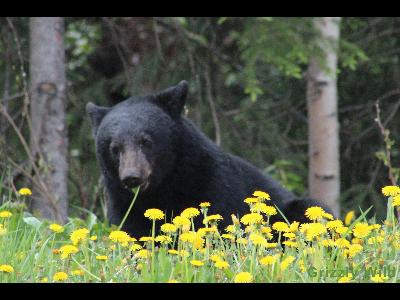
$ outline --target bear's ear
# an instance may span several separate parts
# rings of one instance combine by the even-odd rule
[[[155,95],[155,101],[157,105],[158,105],[171,115],[175,117],[180,115],[183,109],[185,104],[188,91],[188,82],[184,80],[174,86],[170,87],[162,91]]]
[[[112,109],[110,108],[98,106],[92,103],[93,102],[88,102],[86,106],[86,111],[89,117],[90,117],[93,133],[95,137],[97,133],[97,130],[104,116]]]

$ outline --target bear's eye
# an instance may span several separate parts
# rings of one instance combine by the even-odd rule
[[[113,156],[118,157],[120,151],[120,147],[119,146],[115,144],[111,144],[110,147],[111,152]]]
[[[152,146],[152,141],[150,137],[148,136],[142,136],[139,141],[139,143],[141,146],[150,147]]]

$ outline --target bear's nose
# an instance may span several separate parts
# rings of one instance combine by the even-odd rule
[[[142,182],[140,175],[138,173],[130,172],[132,173],[125,174],[121,179],[122,182],[124,186],[131,188],[134,187],[139,186]]]

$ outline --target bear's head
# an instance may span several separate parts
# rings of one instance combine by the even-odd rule
[[[169,88],[156,94],[130,98],[110,108],[97,106],[90,102],[86,107],[87,114],[89,115],[96,143],[96,153],[104,174],[118,181],[127,189],[140,186],[142,191],[156,187],[173,171],[177,153],[177,146],[179,142],[179,125],[181,121],[181,113],[185,104],[189,84],[185,81],[181,81],[178,85]]]

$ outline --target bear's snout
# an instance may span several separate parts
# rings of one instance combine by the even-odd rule
[[[125,187],[130,188],[132,188],[140,185],[143,183],[143,179],[141,177],[139,173],[132,171],[124,173],[121,177],[121,181]]]
[[[129,149],[120,154],[119,177],[122,184],[125,188],[130,189],[136,187],[141,186],[142,190],[146,189],[149,183],[149,177],[151,173],[150,166],[144,154],[140,151],[136,151]]]

